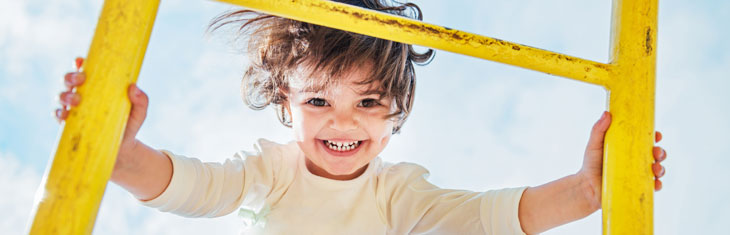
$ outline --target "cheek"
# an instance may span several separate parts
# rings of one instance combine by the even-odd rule
[[[299,107],[293,107],[292,112],[292,128],[296,137],[297,141],[307,141],[312,139],[317,133],[322,125],[321,122],[322,118],[320,117],[321,115],[302,109]]]
[[[294,105],[290,107],[292,125],[292,129],[294,133],[296,141],[300,142],[304,140],[306,135],[309,131],[305,129],[308,125],[305,124],[306,119],[304,114],[302,112],[301,107],[295,106]]]
[[[375,118],[371,118],[368,122],[367,128],[372,138],[376,141],[381,145],[386,145],[392,133],[394,122],[389,119]]]

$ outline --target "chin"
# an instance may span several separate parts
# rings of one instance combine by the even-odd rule
[[[350,175],[357,172],[361,167],[353,166],[350,165],[346,166],[336,166],[328,165],[325,169],[329,174],[334,175],[341,176],[345,176]]]

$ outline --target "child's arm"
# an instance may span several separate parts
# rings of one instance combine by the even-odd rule
[[[129,86],[128,93],[132,106],[130,114],[114,168],[111,177],[111,181],[121,186],[127,190],[140,200],[147,200],[155,198],[165,190],[172,177],[172,164],[169,158],[161,152],[151,148],[135,138],[135,137],[145,118],[148,105],[148,96],[143,92],[134,84]],[[73,88],[82,85],[85,80],[84,72],[66,73],[64,82],[68,90],[60,94],[59,101],[64,107],[56,110],[55,115],[59,121],[65,120],[68,115],[68,111],[65,107],[72,107],[78,105],[81,101],[80,95],[75,92]]]
[[[131,151],[124,157],[121,149],[111,177],[111,181],[121,186],[134,195],[137,199],[145,201],[153,199],[160,195],[167,187],[172,177],[173,169],[172,164],[168,156],[159,151],[148,146],[140,141],[135,139],[135,145]]]
[[[530,187],[523,192],[522,198],[519,204],[519,218],[523,231],[528,234],[536,234],[569,222],[580,219],[589,215],[600,208],[600,200],[596,201],[591,199],[595,195],[590,195],[593,188],[589,183],[584,181],[576,174],[574,174],[537,187]],[[600,189],[597,194],[600,198]]]
[[[603,144],[605,133],[611,122],[611,114],[605,111],[603,116],[594,126],[591,132],[591,136],[586,149],[582,169],[577,173],[537,187],[531,187],[524,191],[519,206],[519,218],[523,231],[528,234],[540,233],[563,224],[583,218],[601,208],[601,182],[603,151]],[[666,153],[661,147],[654,147],[653,154],[656,161],[652,167],[655,177],[655,190],[661,190],[661,181],[658,179],[664,175],[664,167],[659,163],[666,158]],[[661,141],[661,133],[656,132],[656,142]]]

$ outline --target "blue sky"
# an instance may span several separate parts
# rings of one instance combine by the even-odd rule
[[[400,135],[395,137],[381,155],[387,161],[407,161],[419,163],[431,171],[431,180],[442,187],[481,190],[521,186],[535,186],[575,172],[579,169],[589,129],[605,107],[605,92],[599,87],[495,63],[439,51],[431,65],[417,68],[418,82],[414,112]],[[730,104],[730,29],[722,22],[730,22],[730,1],[661,0],[658,47],[656,114],[656,128],[666,133],[662,145],[669,152],[665,189],[655,195],[655,230],[657,234],[706,234],[724,231],[723,223],[730,220],[729,160]],[[292,138],[289,130],[278,123],[272,110],[251,111],[241,101],[238,85],[246,59],[232,44],[230,35],[223,33],[205,35],[205,28],[211,18],[232,7],[215,1],[162,1],[138,84],[151,96],[148,118],[138,137],[150,145],[208,161],[222,161],[240,149],[249,150],[258,137],[284,142]],[[61,76],[72,69],[73,57],[86,55],[101,6],[100,1],[22,0],[0,2],[0,196],[0,230],[13,234],[23,234],[32,206],[32,198],[56,144],[60,127],[49,114],[57,107],[55,97],[62,89]],[[587,0],[441,1],[414,1],[422,7],[425,21],[602,62],[608,61],[611,1]],[[109,184],[95,227],[96,234],[236,234],[240,223],[234,215],[213,219],[187,219],[143,207],[116,185]],[[601,234],[600,211],[587,218],[555,229],[545,234]]]

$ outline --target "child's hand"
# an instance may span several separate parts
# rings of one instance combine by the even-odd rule
[[[529,234],[539,233],[555,227],[587,216],[601,208],[601,195],[604,141],[605,134],[611,123],[611,114],[605,111],[601,118],[594,126],[586,149],[582,168],[578,173],[535,187],[530,187],[525,190],[520,201],[518,215],[523,231]],[[653,147],[653,153],[655,161],[652,167],[655,178],[655,190],[661,189],[661,182],[659,178],[664,175],[664,167],[659,163],[666,159],[666,153],[661,147]],[[662,137],[661,133],[656,132],[654,141],[659,142]]]
[[[599,121],[592,128],[590,139],[586,148],[583,165],[578,175],[585,180],[590,186],[586,193],[587,197],[592,201],[592,204],[600,208],[601,200],[601,190],[603,159],[603,150],[605,133],[611,123],[611,116],[609,112],[605,112]],[[653,172],[655,176],[655,191],[659,191],[662,187],[662,183],[660,179],[665,173],[665,169],[660,163],[667,158],[665,150],[655,145],[652,150],[655,162],[652,166]],[[659,142],[662,138],[661,133],[657,131],[655,135],[655,142]]]
[[[126,127],[110,180],[124,188],[140,200],[150,200],[160,195],[167,187],[172,177],[172,163],[168,156],[157,150],[148,146],[136,139],[136,135],[145,119],[148,105],[148,96],[133,83],[128,88],[128,97],[131,103],[131,109]],[[68,90],[59,94],[59,102],[63,106],[55,111],[55,115],[59,122],[66,120],[69,114],[69,110],[81,103],[81,96],[76,92],[76,88],[82,85],[86,79],[85,74],[79,70],[83,61],[80,57],[77,61],[77,72],[66,73],[64,82]]]
[[[132,106],[128,121],[118,155],[123,155],[130,152],[137,142],[135,137],[145,118],[148,105],[148,96],[135,85],[137,84],[133,84],[128,87],[128,96]],[[55,117],[60,122],[65,120],[68,116],[70,109],[80,104],[81,100],[81,96],[77,93],[75,88],[81,86],[85,82],[86,77],[84,72],[77,71],[68,73],[64,77],[64,83],[67,89],[67,90],[59,94],[59,103],[63,106],[55,110]],[[81,66],[77,58],[77,67]]]

